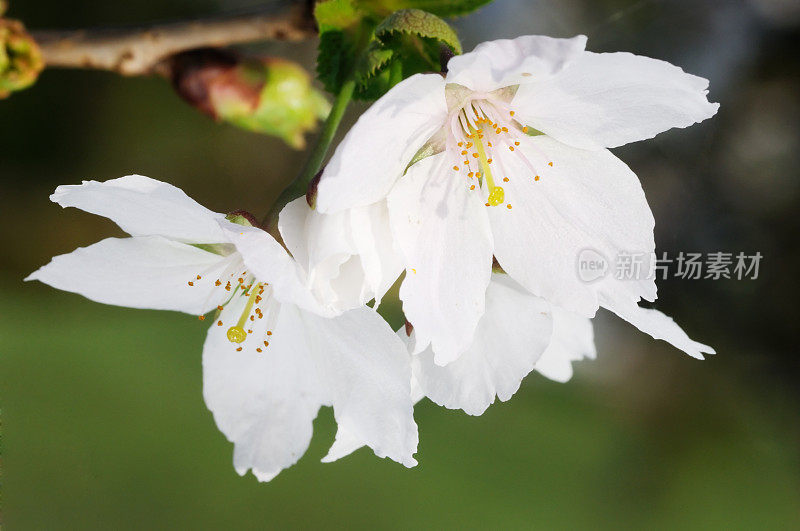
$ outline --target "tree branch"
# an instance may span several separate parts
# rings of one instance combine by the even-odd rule
[[[273,40],[278,41],[300,41],[316,35],[313,20],[305,6],[297,5],[276,13],[274,8],[250,13],[154,25],[140,28],[58,31],[31,31],[32,35],[40,47],[47,67],[99,69],[113,71],[123,75],[133,76],[151,73],[161,61],[178,52],[203,47],[219,47],[250,42]]]

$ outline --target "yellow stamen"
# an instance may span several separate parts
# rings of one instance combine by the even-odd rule
[[[241,343],[245,341],[247,337],[247,334],[243,326],[247,319],[255,302],[255,299],[257,295],[257,291],[253,290],[248,299],[244,309],[236,326],[230,327],[227,331],[227,337],[230,342],[235,343]]]
[[[491,159],[488,159],[482,142],[478,139],[476,142],[476,147],[483,171],[483,174],[490,192],[489,194],[487,206],[496,206],[504,202],[504,188],[495,185],[491,172],[490,165]]]

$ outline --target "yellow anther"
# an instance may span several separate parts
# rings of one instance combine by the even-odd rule
[[[455,171],[459,171],[459,167],[457,166],[453,166],[453,170]]]
[[[511,110],[509,114],[513,117],[515,115],[515,111]]]
[[[244,329],[238,326],[233,326],[228,329],[226,334],[229,341],[235,343],[241,343],[245,341],[247,337],[247,335]]]

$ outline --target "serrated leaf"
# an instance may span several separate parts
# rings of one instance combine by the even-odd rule
[[[464,15],[472,12],[491,2],[493,0],[355,0],[356,4],[362,9],[381,16],[386,16],[396,11],[407,9],[417,9],[426,11],[441,17],[450,17]]]
[[[444,46],[453,53],[461,53],[461,46],[455,31],[445,22],[435,15],[418,10],[402,10],[392,14],[381,22],[375,29],[374,36],[364,60],[357,66],[357,76],[358,84],[355,94],[356,99],[377,99],[401,80],[417,73],[441,70],[440,55]]]
[[[372,16],[356,7],[352,0],[324,0],[315,6],[315,15],[320,31],[320,39],[318,51],[317,73],[326,90],[332,93],[338,93],[346,79],[353,75],[356,64],[356,60],[367,46],[371,38],[377,22]]]
[[[378,41],[374,41],[365,54],[363,63],[360,66],[357,73],[358,77],[357,81],[361,84],[366,83],[368,79],[374,77],[383,69],[387,66],[394,57],[395,52],[393,50],[381,47]]]
[[[456,33],[450,25],[434,14],[417,9],[405,9],[394,13],[382,21],[375,30],[376,37],[385,43],[395,35],[413,35],[438,41],[447,45],[458,55],[462,52],[461,44]]]

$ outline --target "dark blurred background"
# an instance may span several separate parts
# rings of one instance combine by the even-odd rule
[[[758,280],[661,280],[657,307],[675,318],[693,338],[714,346],[719,354],[701,363],[603,313],[595,320],[599,359],[577,364],[574,380],[562,386],[532,373],[512,402],[494,405],[479,419],[422,402],[415,413],[421,432],[418,467],[410,471],[363,450],[332,465],[318,463],[334,436],[331,411],[320,414],[311,448],[301,462],[266,485],[236,475],[231,464],[232,447],[216,429],[202,399],[200,353],[205,327],[191,316],[102,306],[39,284],[25,285],[21,279],[54,256],[121,232],[109,221],[47,201],[56,185],[139,173],[176,184],[209,208],[222,212],[243,208],[262,215],[305,158],[276,140],[216,124],[180,101],[164,80],[92,72],[46,70],[35,87],[0,102],[0,395],[2,402],[3,519],[10,529],[275,528],[735,528],[800,529],[800,492],[797,335],[800,318],[797,277],[800,134],[799,3],[794,0],[541,0],[501,0],[456,22],[467,50],[484,40],[538,33],[559,36],[587,33],[591,51],[628,51],[667,60],[711,80],[710,99],[722,103],[719,115],[703,124],[615,150],[640,176],[657,221],[658,252],[759,252],[764,256]],[[15,0],[9,13],[32,29],[131,24],[253,6],[253,0],[115,2]],[[315,42],[257,48],[313,66]],[[387,303],[386,312],[396,320],[397,308]],[[365,107],[356,105],[351,120]]]

